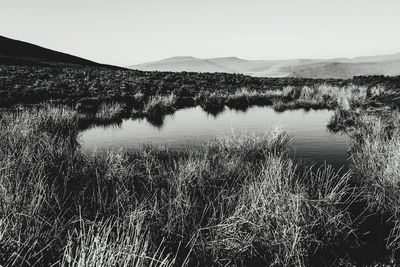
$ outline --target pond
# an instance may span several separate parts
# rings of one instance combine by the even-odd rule
[[[343,166],[347,166],[347,151],[349,138],[345,135],[331,133],[326,126],[333,113],[332,111],[324,110],[313,111],[293,110],[280,113],[276,112],[270,107],[252,107],[245,111],[238,111],[226,108],[221,113],[212,115],[204,111],[199,107],[177,110],[173,115],[169,115],[161,122],[150,122],[145,119],[128,119],[116,126],[99,126],[83,131],[80,135],[80,139],[84,148],[88,150],[104,149],[113,147],[136,148],[144,144],[162,145],[174,148],[180,148],[198,146],[213,140],[217,135],[232,132],[250,135],[272,130],[275,126],[280,126],[288,130],[293,137],[294,157],[315,162],[319,165],[325,162],[332,165],[337,169]]]

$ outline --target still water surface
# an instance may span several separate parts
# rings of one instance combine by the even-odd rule
[[[325,110],[313,111],[296,110],[278,113],[269,107],[253,107],[245,111],[237,111],[226,108],[223,112],[215,116],[208,114],[199,107],[194,107],[180,110],[166,117],[162,125],[155,126],[144,119],[128,119],[123,121],[121,125],[108,127],[100,126],[81,132],[80,139],[84,148],[90,150],[102,149],[114,147],[137,148],[144,144],[150,144],[161,145],[176,148],[181,148],[201,145],[215,139],[216,135],[233,132],[251,135],[271,130],[277,126],[281,126],[288,130],[293,137],[293,143],[296,157],[312,161],[320,164],[325,162],[332,165],[336,168],[347,164],[347,149],[349,140],[347,136],[329,132],[326,126],[333,112]]]

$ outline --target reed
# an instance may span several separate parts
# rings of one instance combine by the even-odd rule
[[[333,171],[331,167],[325,165],[319,169],[296,164],[290,157],[292,137],[285,131],[278,129],[269,133],[247,136],[234,133],[220,137],[199,149],[173,150],[160,147],[147,146],[133,150],[113,150],[91,153],[82,151],[76,141],[78,116],[73,110],[57,110],[49,107],[45,110],[23,111],[17,114],[3,114],[0,119],[0,238],[0,264],[4,266],[23,265],[105,266],[116,265],[122,266],[261,265],[299,266],[352,263],[350,252],[359,249],[358,239],[364,236],[365,211],[356,208],[354,203],[361,204],[385,218],[389,214],[391,219],[383,227],[389,228],[387,250],[396,251],[398,247],[398,193],[397,176],[399,141],[395,134],[385,135],[385,124],[370,118],[362,118],[357,124],[361,136],[354,136],[352,171],[344,174]]]
[[[283,97],[273,102],[273,107],[276,111],[281,112],[286,110],[301,109],[309,110],[312,109],[316,110],[321,109],[331,109],[340,108],[344,110],[349,110],[353,108],[357,108],[366,103],[368,88],[361,86],[356,86],[352,85],[343,87],[337,86],[333,86],[325,84],[312,87],[306,86],[299,88],[293,88],[291,87],[283,91]]]
[[[151,242],[149,233],[146,229],[145,214],[139,207],[121,219],[108,219],[98,222],[89,222],[82,219],[76,222],[80,227],[76,230],[72,231],[68,233],[68,240],[65,246],[60,266],[97,266],[163,266],[161,267],[173,266],[174,260],[174,255],[164,255],[164,251],[163,244],[151,252],[150,250]]]
[[[123,104],[115,102],[111,102],[113,103],[105,103],[101,104],[97,111],[95,115],[95,119],[98,121],[110,121],[115,120],[121,118],[121,116],[125,109],[125,107]]]
[[[175,111],[176,97],[174,94],[171,94],[166,96],[158,95],[151,97],[145,105],[143,109],[143,114],[146,116],[152,117],[161,116],[172,113]]]

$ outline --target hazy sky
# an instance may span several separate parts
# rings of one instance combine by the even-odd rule
[[[235,56],[247,59],[275,59],[308,57],[317,58],[350,57],[400,52],[400,0],[237,0],[61,0],[0,0],[0,35],[26,41],[100,62],[123,66],[180,55],[188,55],[198,57],[214,57]]]

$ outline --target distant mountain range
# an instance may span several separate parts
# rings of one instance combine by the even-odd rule
[[[257,77],[293,77],[316,78],[349,78],[360,75],[386,75],[391,76],[400,75],[400,52],[399,54],[365,57],[352,58],[320,59],[302,59],[280,60],[247,60],[234,57],[212,58],[204,59],[192,57],[174,57],[152,62],[137,65],[129,66],[129,68],[147,71],[169,71],[178,72],[182,71],[195,72],[216,72],[237,73],[249,75]]]
[[[237,73],[249,75],[257,77],[293,77],[316,78],[349,78],[360,75],[386,75],[391,76],[400,75],[400,53],[398,54],[354,58],[318,59],[265,60],[247,60],[234,57],[211,58],[205,59],[190,57],[174,57],[162,60],[131,66],[128,68],[149,71],[168,71],[179,72],[183,71],[194,72],[216,72]],[[0,36],[0,64],[42,65],[43,66],[68,65],[89,66],[113,68],[122,68],[117,66],[105,65],[75,56],[42,47],[32,44]]]
[[[114,66],[106,65],[98,63],[75,56],[60,52],[49,49],[29,43],[12,39],[0,35],[0,64],[36,65],[48,66],[61,65],[73,65],[86,66],[105,67],[120,68]]]

